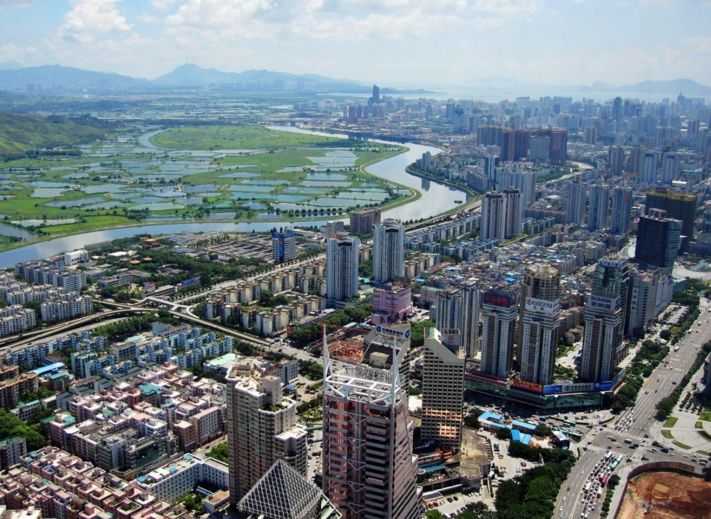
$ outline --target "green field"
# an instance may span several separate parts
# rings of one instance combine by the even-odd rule
[[[324,137],[285,131],[276,131],[260,126],[239,126],[216,125],[212,126],[189,126],[170,129],[160,133],[151,138],[151,143],[160,148],[179,150],[246,150],[292,148],[307,146],[325,146],[333,144],[343,143],[343,139]]]

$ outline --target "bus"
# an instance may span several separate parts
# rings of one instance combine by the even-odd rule
[[[606,460],[609,460],[611,458],[612,454],[612,452],[608,450],[604,456],[605,461]]]
[[[591,482],[588,481],[584,487],[584,491],[587,492],[590,490],[591,486]]]
[[[608,481],[609,480],[609,476],[605,474],[606,475],[602,475],[600,479],[601,486],[604,487]]]

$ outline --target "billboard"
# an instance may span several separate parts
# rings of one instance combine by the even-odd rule
[[[385,326],[380,324],[375,327],[376,334],[383,335],[391,338],[404,339],[409,339],[411,333],[409,324],[403,325],[397,325]]]
[[[512,383],[512,387],[526,391],[533,392],[538,394],[542,394],[544,389],[542,385],[531,382],[524,381],[520,379],[514,379]]]
[[[560,304],[558,300],[554,301],[545,300],[534,298],[526,298],[525,303],[525,310],[527,311],[541,313],[548,316],[553,315],[558,312],[560,308]]]
[[[189,278],[182,281],[177,284],[178,291],[179,290],[184,289],[196,286],[198,286],[201,284],[201,280],[200,276],[194,276],[196,277]]]

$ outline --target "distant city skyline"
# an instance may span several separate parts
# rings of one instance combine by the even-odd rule
[[[711,85],[711,39],[707,30],[711,17],[711,1],[629,0],[617,2],[594,2],[590,0],[410,0],[356,1],[296,0],[288,2],[257,0],[246,2],[209,0],[61,0],[0,0],[0,61],[28,66],[55,64],[153,79],[187,62],[228,71],[267,69],[296,73],[311,73],[396,87],[447,88],[483,84],[505,86],[510,83],[540,87],[587,85],[599,82],[621,86],[641,81],[687,78]]]

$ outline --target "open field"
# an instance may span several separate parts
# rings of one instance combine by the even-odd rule
[[[81,155],[19,160],[0,163],[0,222],[26,230],[31,241],[101,229],[141,224],[198,221],[271,221],[284,218],[304,220],[342,215],[354,208],[370,206],[391,207],[420,197],[419,193],[366,173],[362,166],[403,152],[403,147],[366,143],[353,143],[347,140],[277,131],[257,126],[216,127],[230,137],[230,142],[271,143],[270,149],[237,150],[171,151],[143,146],[147,135],[145,128],[130,128],[99,143],[80,147]],[[208,142],[213,126],[170,129],[153,135],[154,142],[167,132],[176,144],[192,136],[199,142]],[[18,246],[17,241],[2,239],[0,250]]]
[[[282,132],[273,130],[260,126],[212,125],[214,126],[189,126],[171,129],[160,133],[151,138],[151,142],[159,148],[179,150],[245,150],[291,148],[302,146],[325,146],[331,144],[338,144],[341,139],[315,136],[290,132]]]
[[[616,519],[711,519],[711,483],[700,478],[686,476],[673,472],[651,472],[639,475],[630,482],[626,491],[621,509]]]

